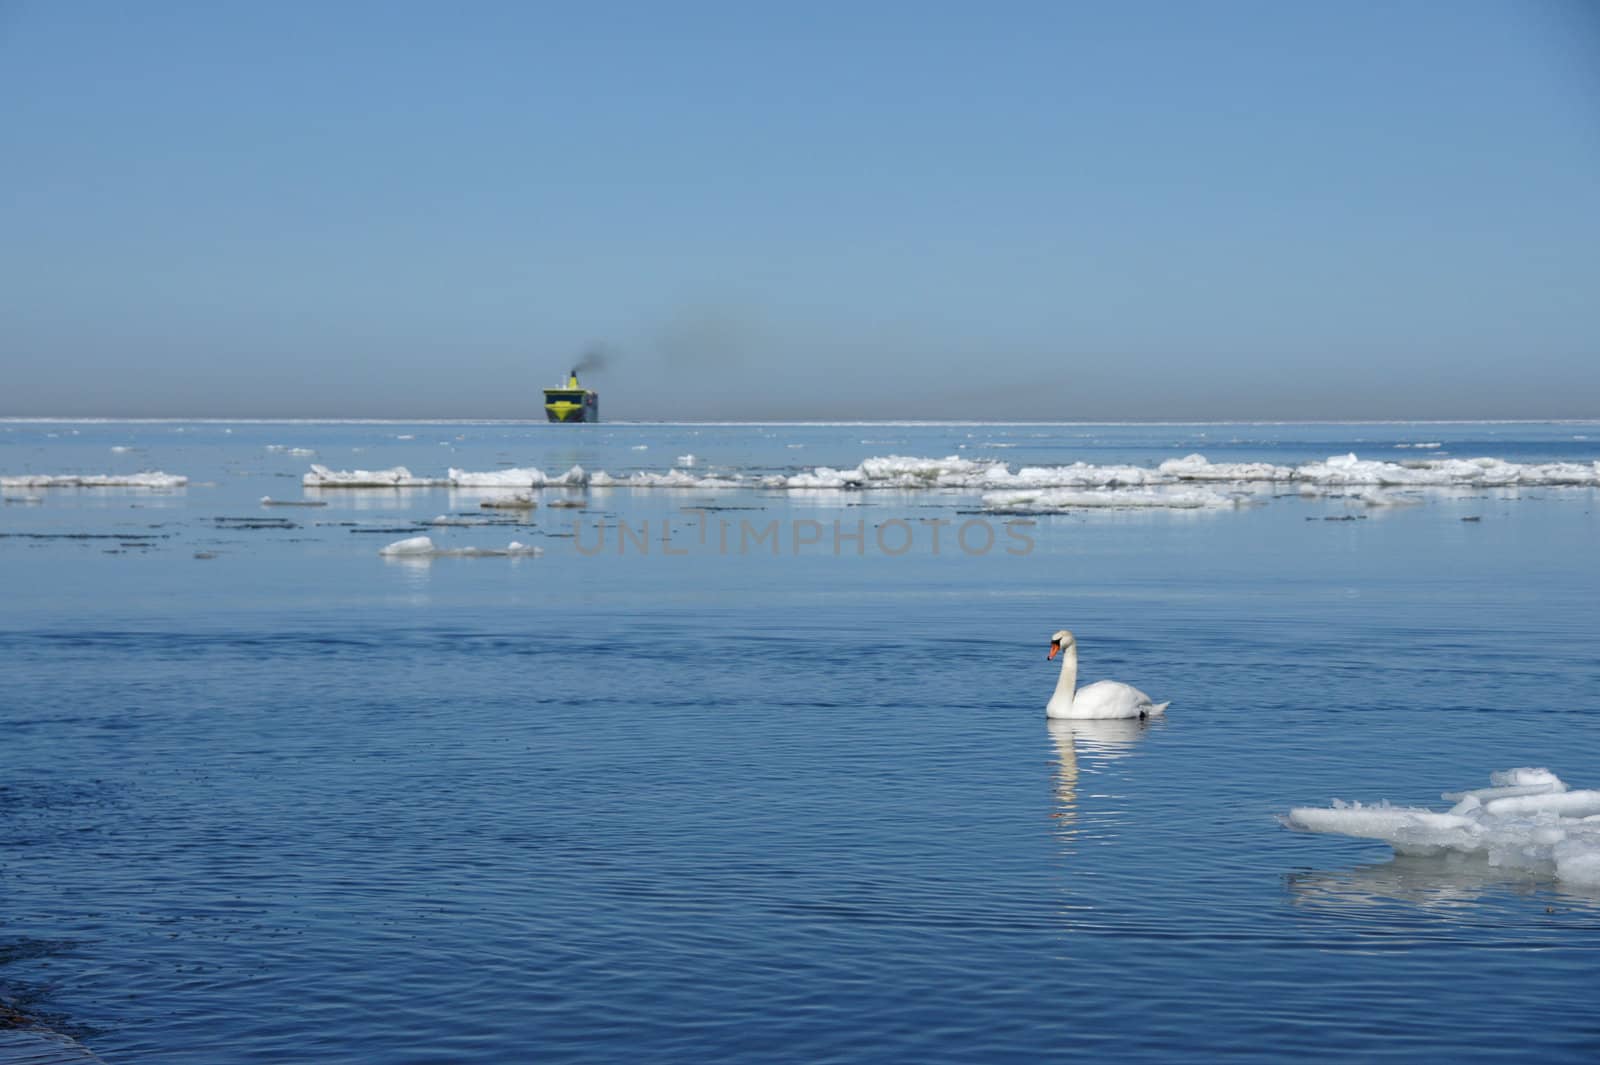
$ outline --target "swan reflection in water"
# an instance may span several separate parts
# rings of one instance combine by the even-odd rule
[[[1060,763],[1057,792],[1058,810],[1052,815],[1058,818],[1064,835],[1076,835],[1078,831],[1080,776],[1085,768],[1127,757],[1158,718],[1080,719],[1048,718],[1047,728],[1055,743]]]
[[[1285,886],[1295,905],[1320,910],[1349,912],[1375,910],[1398,903],[1441,914],[1475,907],[1486,895],[1546,896],[1563,904],[1600,909],[1600,889],[1587,889],[1554,882],[1549,871],[1491,865],[1483,856],[1448,853],[1436,855],[1397,855],[1389,861],[1330,871],[1307,870],[1285,874]]]

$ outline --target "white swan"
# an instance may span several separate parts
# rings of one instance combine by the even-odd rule
[[[1052,659],[1059,651],[1064,656],[1057,687],[1047,706],[1047,716],[1053,718],[1099,719],[1114,718],[1140,718],[1162,713],[1170,702],[1154,703],[1148,695],[1136,688],[1120,682],[1101,680],[1080,689],[1076,688],[1078,660],[1075,638],[1070,631],[1062,630],[1053,635],[1047,659]]]

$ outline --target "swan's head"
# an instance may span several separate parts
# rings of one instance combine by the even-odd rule
[[[1060,630],[1052,636],[1049,651],[1047,655],[1047,660],[1053,659],[1058,652],[1073,649],[1075,645],[1075,638],[1069,630]]]

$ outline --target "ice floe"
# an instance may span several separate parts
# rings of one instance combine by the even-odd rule
[[[589,475],[581,466],[575,465],[564,473],[556,476],[548,476],[539,468],[515,468],[483,472],[476,472],[453,468],[448,470],[447,483],[455,487],[468,488],[505,488],[520,489],[550,486],[581,486],[589,482]]]
[[[402,558],[481,557],[536,557],[543,554],[543,549],[512,540],[505,548],[466,547],[462,548],[441,548],[429,537],[425,535],[403,539],[389,544],[378,551],[381,556]]]
[[[1027,489],[988,493],[982,496],[983,506],[998,511],[1029,510],[1062,510],[1082,508],[1202,509],[1235,507],[1241,502],[1238,498],[1201,488],[1098,488],[1094,489]]]
[[[685,488],[734,489],[751,487],[759,483],[736,476],[701,476],[674,468],[664,473],[643,471],[619,477],[600,471],[590,477],[589,485],[596,488]]]
[[[447,480],[415,477],[406,467],[398,466],[383,470],[348,470],[336,471],[315,463],[301,481],[306,487],[330,488],[421,487],[448,486],[451,482]]]
[[[1401,495],[1372,488],[1359,496],[1361,502],[1370,507],[1390,507],[1416,505],[1422,503],[1421,499],[1413,495]]]
[[[30,475],[0,476],[0,488],[38,488],[105,487],[165,489],[182,487],[188,484],[188,477],[156,471],[127,475]]]
[[[1393,485],[1451,487],[1548,486],[1566,485],[1589,486],[1600,484],[1600,463],[1565,463],[1519,464],[1495,458],[1456,459],[1452,458],[1420,460],[1399,464],[1376,460],[1364,460],[1351,453],[1295,468],[1294,478],[1325,485]]]
[[[1335,801],[1331,807],[1296,807],[1281,819],[1286,826],[1308,832],[1368,838],[1388,842],[1399,855],[1430,855],[1451,852],[1483,856],[1491,866],[1552,873],[1562,882],[1600,887],[1600,790],[1570,790],[1557,775],[1544,768],[1526,767],[1491,773],[1489,788],[1444,793],[1441,797],[1456,804],[1445,813],[1417,807]]]
[[[1185,481],[1230,482],[1271,482],[1292,480],[1296,471],[1290,467],[1261,462],[1231,463],[1213,463],[1200,454],[1191,454],[1182,458],[1166,460],[1159,465],[1158,472],[1175,479]]]
[[[479,502],[480,508],[492,508],[516,510],[528,510],[535,509],[538,505],[529,492],[513,492],[503,495],[497,495]]]

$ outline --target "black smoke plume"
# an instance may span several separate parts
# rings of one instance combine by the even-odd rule
[[[584,352],[573,368],[575,373],[596,373],[604,371],[615,354],[601,345],[591,345]]]

